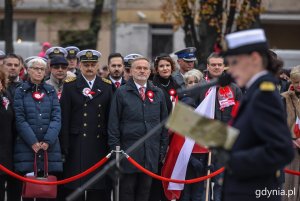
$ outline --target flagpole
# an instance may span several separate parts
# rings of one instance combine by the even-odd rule
[[[209,201],[209,196],[210,184],[210,180],[212,179],[208,178],[207,180],[206,187],[206,192],[205,201]],[[210,167],[211,163],[211,151],[209,151],[208,154],[208,167]],[[209,175],[211,171],[209,168],[207,171],[207,175]]]

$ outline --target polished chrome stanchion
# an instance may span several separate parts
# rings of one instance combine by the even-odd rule
[[[116,181],[115,188],[115,201],[119,201],[119,197],[120,185],[120,175],[118,174],[115,183]],[[120,168],[120,146],[116,146],[116,166],[119,171]]]

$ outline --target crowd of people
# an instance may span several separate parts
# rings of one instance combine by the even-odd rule
[[[231,151],[220,149],[212,155],[212,161],[209,160],[210,148],[195,144],[188,153],[188,162],[184,173],[186,180],[206,175],[208,171],[213,171],[225,166],[226,170],[223,174],[213,177],[208,200],[243,201],[257,199],[256,190],[271,189],[295,189],[296,194],[290,197],[282,196],[287,201],[300,200],[300,178],[292,175],[284,175],[283,170],[287,165],[291,169],[300,171],[300,119],[300,66],[293,67],[290,72],[281,69],[283,64],[274,52],[269,50],[263,30],[255,29],[230,34],[226,36],[227,47],[220,53],[212,53],[207,59],[207,69],[202,72],[196,68],[197,61],[195,47],[189,47],[175,52],[176,61],[167,53],[158,56],[152,61],[142,55],[133,53],[125,56],[119,53],[110,53],[106,65],[100,66],[99,61],[104,59],[99,51],[89,49],[81,50],[73,45],[65,48],[44,43],[39,56],[24,58],[17,54],[0,52],[0,127],[1,131],[0,150],[0,164],[21,175],[33,172],[35,156],[37,160],[37,175],[44,177],[44,152],[48,153],[48,172],[60,179],[71,177],[85,171],[119,146],[125,151],[170,115],[177,101],[181,101],[195,109],[212,93],[210,88],[201,88],[195,93],[187,93],[182,96],[177,96],[177,90],[206,84],[227,74],[231,75],[235,81],[225,86],[217,86],[212,108],[214,113],[213,118],[238,129],[240,133]],[[121,163],[120,201],[157,201],[164,200],[195,201],[204,201],[206,189],[203,182],[185,185],[174,194],[168,187],[164,189],[161,181],[155,180],[143,173],[124,159]],[[166,156],[171,149],[177,134],[163,127],[129,155],[142,166],[153,173],[160,174],[164,168]],[[77,198],[78,201],[111,201],[115,178],[109,173],[87,189],[84,194]],[[0,200],[21,201],[22,182],[0,171]],[[59,187],[56,200],[63,200],[102,169],[102,168],[85,177]],[[281,195],[271,195],[272,200],[281,200]],[[22,200],[34,200],[28,198]]]

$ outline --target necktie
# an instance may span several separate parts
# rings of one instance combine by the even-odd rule
[[[117,88],[121,87],[120,86],[120,82],[116,81],[118,82],[115,82],[116,89]]]
[[[139,90],[140,95],[143,101],[145,100],[145,94],[144,87],[140,87]]]
[[[92,88],[92,82],[91,81],[87,82],[89,83],[90,88]]]

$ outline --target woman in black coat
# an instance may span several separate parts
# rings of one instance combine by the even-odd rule
[[[157,56],[154,62],[154,66],[156,74],[154,75],[153,80],[153,84],[158,87],[161,88],[165,96],[168,113],[169,115],[172,111],[173,103],[175,103],[176,94],[176,90],[181,87],[173,80],[172,74],[175,70],[176,67],[174,62],[170,56],[168,55]],[[150,200],[152,201],[167,200],[164,195],[162,189],[162,185],[161,181],[157,180],[153,180],[151,190]],[[161,167],[161,163],[159,166],[159,173],[161,168]]]
[[[172,102],[175,102],[174,98],[176,97],[176,90],[181,87],[174,81],[172,76],[171,76],[173,71],[174,72],[176,67],[174,62],[170,56],[169,55],[165,55],[156,57],[154,62],[154,66],[156,73],[153,78],[153,84],[158,87],[161,88],[164,93],[166,100],[167,107],[168,111],[168,114],[170,114],[172,110]]]
[[[12,102],[11,98],[6,89],[7,89],[7,79],[6,75],[4,71],[0,69],[0,124],[0,130],[1,128],[0,136],[1,140],[0,141],[0,164],[6,167],[7,168],[12,170],[13,154],[13,148],[14,114],[12,106]],[[7,175],[0,171],[0,201],[4,201],[5,197],[5,182],[8,180]]]

